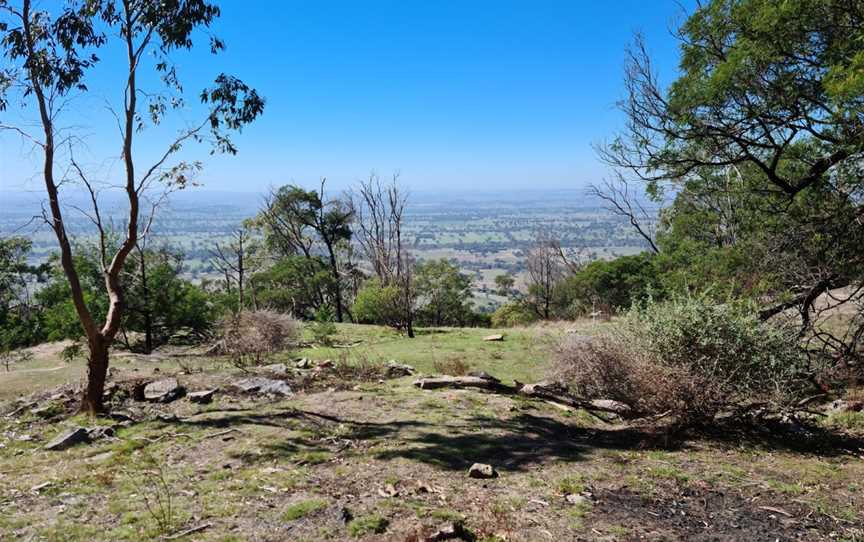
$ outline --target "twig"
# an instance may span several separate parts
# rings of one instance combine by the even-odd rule
[[[187,536],[187,535],[202,531],[212,526],[212,523],[206,523],[185,530],[169,536],[165,536],[162,540],[175,540]]]

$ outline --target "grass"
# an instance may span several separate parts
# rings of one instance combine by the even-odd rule
[[[505,381],[534,381],[542,378],[548,355],[548,347],[558,333],[539,334],[530,329],[500,330],[484,328],[425,328],[417,330],[417,336],[410,340],[394,330],[378,326],[363,326],[351,324],[337,324],[336,344],[356,344],[350,348],[335,348],[319,347],[302,349],[294,353],[294,357],[306,357],[319,360],[328,359],[351,362],[374,361],[385,362],[392,359],[411,365],[420,372],[426,374],[438,373],[440,367],[458,367],[476,371],[485,371]],[[494,333],[503,333],[506,340],[499,342],[483,342],[483,337]]]
[[[357,538],[370,534],[381,534],[385,532],[390,522],[381,516],[373,513],[368,515],[362,516],[351,521],[347,526],[348,531],[351,536]]]
[[[327,507],[327,501],[320,499],[308,499],[296,503],[288,507],[282,514],[282,519],[286,521],[294,521],[303,518]]]

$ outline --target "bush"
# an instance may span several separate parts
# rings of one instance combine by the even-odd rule
[[[315,319],[310,325],[314,341],[319,345],[328,347],[333,345],[333,338],[337,332],[337,328],[333,321],[333,314],[331,309],[325,306],[317,310],[315,314]]]
[[[256,311],[243,311],[235,315],[230,315],[223,321],[222,330],[222,337],[224,349],[238,367],[245,367],[249,365],[260,363],[264,357],[279,351],[285,350],[294,345],[300,337],[302,331],[300,323],[290,315],[268,310],[258,310]]]
[[[491,317],[491,325],[496,328],[507,327],[512,327],[522,325],[526,325],[536,321],[538,318],[536,314],[523,304],[519,302],[511,302],[503,305],[494,312]]]
[[[686,424],[711,420],[720,410],[752,400],[782,402],[792,399],[799,388],[795,385],[806,368],[807,361],[794,332],[760,321],[748,305],[737,303],[715,304],[706,296],[683,296],[659,303],[650,300],[630,310],[614,330],[591,340],[569,338],[560,348],[557,366],[558,376],[569,384],[572,392],[587,399],[613,399],[630,405],[635,416],[648,416],[669,412]]]

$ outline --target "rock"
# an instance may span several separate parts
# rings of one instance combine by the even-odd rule
[[[498,383],[500,383],[500,379],[493,376],[484,371],[475,371],[467,373],[469,377],[470,376]]]
[[[185,388],[179,385],[178,381],[173,378],[167,378],[146,384],[143,391],[145,401],[167,403],[173,401],[185,395]]]
[[[92,441],[97,440],[108,437],[114,437],[116,432],[115,428],[111,426],[97,426],[92,428],[87,429],[87,433],[88,439]]]
[[[51,418],[58,414],[58,405],[49,403],[32,409],[29,411],[33,415],[44,419]]]
[[[582,495],[576,494],[566,494],[565,499],[569,504],[578,506],[582,506],[590,503],[590,499]]]
[[[439,542],[447,540],[459,540],[470,541],[475,540],[475,536],[466,529],[461,521],[457,521],[440,526],[438,530],[425,538],[425,542]]]
[[[325,359],[327,360],[324,360],[318,364],[318,368],[323,369],[330,369],[334,367],[335,367],[335,365],[333,361],[329,359]]]
[[[78,427],[67,430],[56,437],[45,446],[45,450],[55,451],[64,450],[77,444],[89,441],[88,430],[82,427]]]
[[[394,360],[390,360],[387,364],[386,369],[386,375],[390,378],[394,378],[412,375],[415,371],[414,367],[410,366],[411,365],[402,364]]]
[[[280,395],[287,396],[294,395],[290,387],[285,381],[270,379],[262,377],[252,377],[246,379],[240,380],[233,385],[245,393],[253,393],[273,395]]]
[[[829,412],[832,413],[861,412],[864,408],[864,401],[850,401],[839,399],[832,402],[829,407]]]
[[[187,397],[191,402],[195,403],[204,404],[208,404],[212,401],[213,397],[217,390],[215,389],[211,389],[209,390],[204,390],[192,392],[187,395]]]
[[[475,463],[469,469],[468,473],[469,477],[473,478],[484,479],[494,478],[498,476],[498,474],[492,466],[487,464]]]
[[[598,399],[590,401],[591,406],[597,409],[622,415],[627,413],[632,410],[630,406],[621,402],[609,399]]]
[[[295,366],[299,369],[307,369],[311,368],[311,363],[309,359],[305,358],[302,358],[296,362]]]
[[[504,335],[502,334],[491,334],[493,335],[484,336],[483,341],[503,341],[504,339]]]
[[[283,363],[277,363],[260,367],[260,371],[277,375],[284,375],[288,374],[288,367]]]

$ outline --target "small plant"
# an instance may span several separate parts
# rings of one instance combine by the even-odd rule
[[[320,345],[325,346],[332,346],[333,342],[333,337],[337,332],[336,326],[333,322],[334,317],[330,308],[325,306],[318,309],[315,314],[315,319],[311,326],[311,331],[315,342]]]
[[[456,357],[451,357],[445,360],[437,360],[433,362],[433,367],[436,372],[441,374],[453,376],[463,376],[470,372],[471,368],[462,358]]]
[[[33,355],[31,352],[22,350],[14,351],[0,352],[0,362],[4,365],[6,373],[11,370],[11,365],[24,363],[33,359]]]
[[[155,522],[159,532],[163,537],[173,532],[176,526],[176,513],[173,500],[173,490],[169,483],[162,464],[149,456],[145,459],[147,463],[146,468],[138,473],[129,473],[129,477],[137,488],[137,492],[141,497],[148,515]]]
[[[71,363],[75,361],[84,357],[83,350],[81,343],[77,341],[70,344],[62,349],[60,353],[60,357],[63,361],[67,363]]]
[[[358,538],[370,534],[381,534],[385,532],[389,524],[388,520],[377,514],[370,514],[352,520],[347,526],[349,534],[353,537]]]
[[[288,507],[282,515],[283,520],[288,521],[293,521],[307,516],[327,507],[327,502],[321,499],[308,499],[296,503]]]
[[[298,321],[289,315],[267,310],[243,311],[235,315],[230,315],[222,323],[222,339],[225,352],[230,356],[233,364],[238,367],[245,370],[248,366],[260,364],[264,357],[280,351],[283,351],[296,344],[301,332],[301,327]]]

